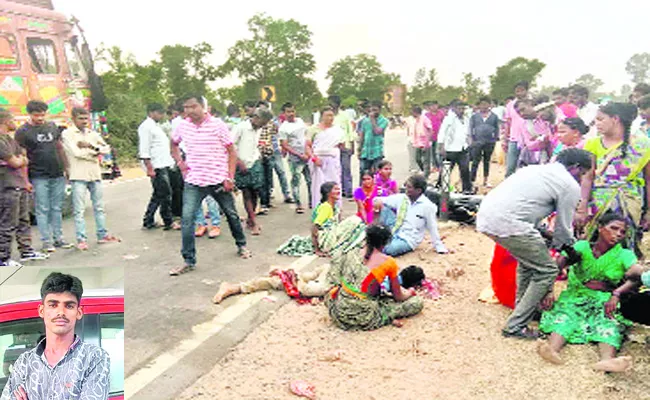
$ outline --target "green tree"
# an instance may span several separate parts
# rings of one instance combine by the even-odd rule
[[[591,74],[584,74],[576,79],[575,84],[580,85],[588,89],[590,94],[593,93],[598,93],[599,88],[605,83],[600,79]]]
[[[616,101],[627,102],[628,100],[630,95],[632,94],[633,90],[632,86],[628,84],[624,84],[621,88],[619,93],[616,97]]]
[[[633,83],[637,84],[647,82],[650,77],[650,53],[637,53],[632,56],[626,63],[626,72],[631,75]]]
[[[248,27],[253,37],[237,41],[228,51],[228,60],[217,70],[220,77],[235,73],[244,83],[232,89],[238,101],[258,99],[261,85],[273,85],[276,89],[277,105],[289,101],[296,103],[300,107],[306,107],[323,100],[315,82],[310,76],[315,70],[315,61],[311,52],[312,34],[308,27],[294,20],[275,19],[265,14],[256,14],[248,22]]]
[[[181,45],[165,46],[159,51],[160,61],[154,61],[153,64],[158,64],[162,74],[166,96],[170,100],[177,99],[189,93],[197,93],[205,96],[209,93],[208,82],[216,79],[218,75],[217,68],[207,63],[206,60],[212,53],[212,46],[204,42],[192,47]]]
[[[400,83],[400,79],[399,75],[385,72],[375,56],[366,54],[361,54],[354,56],[349,56],[334,62],[328,71],[327,78],[330,79],[330,85],[328,91],[329,95],[335,94],[344,98],[355,95],[359,98],[366,98],[370,100],[382,100],[384,94],[390,85]]]
[[[470,104],[475,104],[479,98],[485,96],[485,92],[482,90],[483,82],[481,78],[477,77],[475,78],[472,73],[464,73],[462,78],[463,90],[463,94],[466,101]]]
[[[497,68],[496,73],[490,76],[490,96],[501,101],[507,97],[513,94],[515,84],[520,81],[524,80],[529,82],[532,87],[541,72],[545,68],[546,64],[536,59],[529,59],[522,57],[518,57],[509,61],[505,64]]]
[[[415,104],[421,104],[426,101],[437,100],[436,95],[441,88],[442,88],[438,80],[437,71],[433,68],[427,72],[426,68],[419,68],[416,72],[414,83],[410,88],[407,94],[407,102],[412,105]]]

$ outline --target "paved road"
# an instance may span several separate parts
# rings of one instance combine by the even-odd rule
[[[99,246],[92,243],[90,251],[83,253],[73,250],[56,253],[47,263],[56,266],[124,266],[126,289],[126,337],[125,350],[127,355],[125,368],[127,398],[171,398],[207,371],[236,343],[286,301],[286,296],[274,294],[278,302],[260,301],[257,297],[245,296],[229,299],[221,305],[212,304],[211,299],[221,281],[239,281],[266,274],[271,265],[288,265],[296,261],[308,265],[311,259],[297,260],[275,254],[274,249],[293,234],[309,234],[309,214],[296,215],[291,205],[281,204],[281,190],[276,186],[275,207],[268,216],[259,217],[264,230],[259,238],[246,235],[254,258],[242,261],[236,255],[236,248],[224,219],[221,237],[211,240],[206,237],[197,239],[198,266],[196,271],[179,277],[168,277],[169,269],[180,264],[180,232],[144,231],[140,228],[142,215],[151,191],[149,182],[145,178],[105,184],[104,196],[109,230],[123,239],[123,243]],[[386,146],[388,159],[395,160],[395,176],[401,183],[407,172],[407,157],[404,135],[400,132],[387,132]],[[72,240],[74,228],[71,220],[66,220],[64,226],[66,237]],[[87,209],[87,227],[91,235],[94,228],[91,211]],[[345,203],[343,212],[353,212],[353,203]],[[241,214],[241,197],[236,200]],[[355,161],[352,171],[359,171]],[[311,266],[323,261],[315,260]]]

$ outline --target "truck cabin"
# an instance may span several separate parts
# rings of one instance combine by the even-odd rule
[[[51,0],[0,0],[0,107],[10,110],[20,122],[27,119],[26,105],[29,100],[42,100],[48,104],[50,117],[59,125],[67,125],[68,118],[73,107],[90,107],[90,92],[88,88],[88,80],[87,67],[79,50],[77,37],[74,33],[74,24],[62,14],[53,10]]]

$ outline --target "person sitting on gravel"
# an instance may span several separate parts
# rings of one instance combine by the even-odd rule
[[[427,187],[427,181],[423,175],[415,174],[408,178],[406,184],[406,194],[396,194],[386,197],[377,197],[374,201],[375,212],[379,212],[381,223],[386,225],[392,229],[392,240],[384,249],[385,254],[392,256],[398,256],[413,251],[423,241],[425,230],[429,231],[431,242],[437,253],[443,254],[448,252],[440,237],[437,226],[437,206],[430,201],[424,193]]]
[[[624,318],[618,310],[621,296],[625,293],[634,290],[638,282],[625,274],[638,262],[635,252],[624,248],[621,244],[625,237],[627,222],[621,214],[609,213],[601,217],[596,241],[593,244],[586,240],[577,241],[573,247],[580,256],[580,260],[570,268],[568,275],[568,286],[555,302],[552,292],[548,294],[543,304],[544,308],[551,309],[541,314],[540,331],[551,334],[548,342],[539,342],[538,351],[542,358],[554,364],[564,364],[559,353],[566,343],[581,344],[592,342],[598,343],[601,356],[601,360],[592,367],[597,370],[609,372],[624,372],[632,366],[632,358],[626,356],[616,357],[616,353],[622,344],[624,331],[633,323]],[[559,263],[561,267],[567,266],[566,258],[561,257]]]
[[[312,213],[312,227],[311,236],[306,237],[295,235],[290,238],[277,249],[277,253],[292,256],[299,256],[315,254],[321,257],[327,257],[339,246],[348,246],[362,240],[363,230],[362,220],[356,216],[351,216],[340,222],[340,210],[337,204],[341,195],[341,186],[335,182],[325,182],[320,186],[321,202]],[[347,242],[338,239],[342,237],[349,238]]]
[[[382,252],[391,240],[391,229],[384,225],[371,225],[366,228],[366,244],[365,255],[360,251],[351,251],[342,257],[333,259],[328,277],[337,283],[325,298],[330,316],[335,324],[345,330],[373,330],[389,324],[400,325],[399,319],[419,314],[423,308],[423,298],[416,295],[415,287],[422,282],[422,274],[412,269],[405,268],[401,285],[399,279],[399,268],[394,258]],[[387,277],[390,282],[392,297],[382,296],[382,284]]]

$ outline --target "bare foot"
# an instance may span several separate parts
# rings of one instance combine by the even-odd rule
[[[632,367],[632,358],[628,356],[623,356],[610,359],[606,360],[602,360],[594,365],[593,368],[596,370],[608,372],[624,372],[628,370]]]
[[[392,325],[399,328],[403,327],[404,324],[403,323],[401,320],[397,320],[397,319],[392,321]]]
[[[539,341],[537,348],[538,354],[545,360],[553,364],[558,365],[564,364],[564,362],[556,351],[552,349],[548,342],[543,341]]]
[[[231,284],[227,282],[223,282],[220,287],[213,299],[213,303],[218,304],[228,297],[236,294],[240,293],[240,286],[236,284]]]

